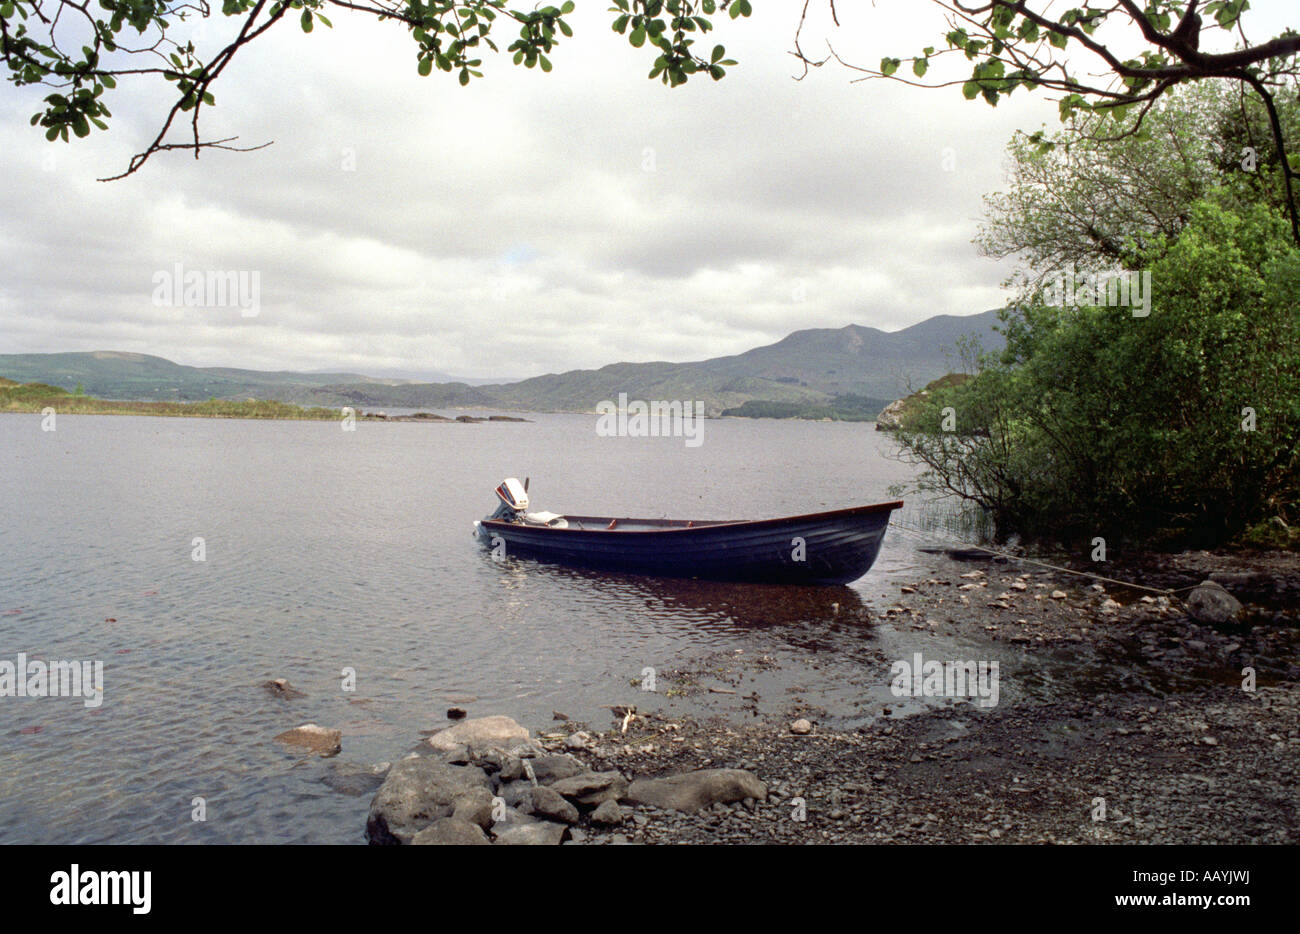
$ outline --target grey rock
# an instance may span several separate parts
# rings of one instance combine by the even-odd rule
[[[374,793],[382,784],[386,767],[382,769],[360,767],[349,765],[329,770],[321,779],[322,783],[336,792],[353,797],[359,797]]]
[[[790,731],[796,735],[807,735],[812,733],[813,726],[809,720],[801,718],[794,721],[790,727]]]
[[[513,781],[522,777],[524,773],[523,760],[521,757],[514,755],[508,755],[502,764],[499,773],[501,781]]]
[[[432,748],[442,753],[459,754],[460,748],[485,750],[494,748],[512,752],[524,749],[535,750],[529,731],[511,718],[503,716],[490,716],[463,720],[429,737],[426,742]]]
[[[474,824],[453,816],[437,820],[416,834],[410,841],[412,845],[488,845],[489,841],[481,828]]]
[[[493,812],[497,799],[486,789],[475,788],[457,797],[453,803],[453,817],[464,820],[485,829],[490,828],[493,822]]]
[[[570,735],[564,740],[564,744],[567,748],[574,749],[587,749],[592,743],[591,735],[583,731],[579,731]]]
[[[537,818],[515,808],[507,806],[496,812],[500,814],[499,818],[493,821],[490,830],[495,836],[514,827],[538,822]]]
[[[1209,573],[1208,579],[1225,587],[1250,587],[1262,585],[1268,580],[1265,574],[1253,571],[1244,571],[1226,572],[1221,571]]]
[[[888,431],[897,430],[902,427],[901,419],[906,409],[906,399],[899,399],[886,406],[877,416],[875,420],[875,431]],[[923,389],[919,394],[923,396],[929,394]]]
[[[712,805],[737,802],[749,798],[765,800],[767,793],[766,785],[750,772],[737,769],[706,769],[663,778],[637,780],[632,783],[623,799],[629,802],[694,813]]]
[[[591,814],[590,818],[593,823],[604,825],[615,825],[622,824],[626,817],[624,811],[615,800],[607,800],[599,805]]]
[[[529,789],[526,793],[531,804],[530,813],[537,817],[569,824],[576,823],[579,819],[579,813],[573,805],[551,787],[538,786]]]
[[[486,774],[478,767],[453,765],[435,757],[406,758],[394,765],[371,803],[367,821],[366,835],[370,843],[384,845],[409,843],[416,834],[437,819],[453,816],[460,806],[462,819],[468,814],[472,814],[486,792],[490,799],[490,785]]]
[[[1219,584],[1212,580],[1205,580],[1190,592],[1186,600],[1189,612],[1193,618],[1202,623],[1220,625],[1237,620],[1242,610],[1242,604]]]
[[[532,805],[531,791],[535,788],[530,781],[524,779],[503,784],[499,790],[499,794],[507,807],[518,809],[524,813],[531,813]]]
[[[586,771],[586,767],[578,760],[567,755],[543,756],[532,759],[529,764],[539,784],[550,784],[558,780],[573,777],[581,774]]]
[[[522,759],[513,752],[496,746],[486,748],[466,747],[469,762],[480,767],[490,774],[499,774],[501,781],[506,782],[518,779],[523,774]]]
[[[560,845],[570,831],[564,824],[547,821],[535,821],[514,826],[496,835],[495,845]]]
[[[616,771],[605,772],[590,772],[555,781],[549,787],[577,805],[592,808],[608,800],[619,800],[626,791],[628,786],[626,780]]]
[[[341,750],[341,730],[324,728],[314,723],[308,723],[282,733],[274,737],[275,741],[325,757],[337,755]]]

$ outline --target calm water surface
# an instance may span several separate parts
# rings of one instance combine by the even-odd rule
[[[887,456],[894,442],[867,424],[718,420],[705,422],[702,446],[688,449],[680,438],[598,438],[593,417],[542,415],[525,424],[360,424],[347,433],[338,424],[65,415],[46,433],[38,416],[0,416],[0,657],[103,660],[106,698],[97,710],[71,698],[0,698],[0,840],[7,842],[361,842],[369,790],[354,776],[402,755],[457,702],[476,716],[502,712],[537,730],[557,711],[600,724],[609,718],[600,705],[654,698],[629,686],[646,665],[664,670],[684,658],[724,650],[816,653],[815,629],[836,604],[867,605],[891,577],[916,567],[915,537],[890,533],[872,574],[849,589],[792,589],[614,577],[520,562],[495,563],[471,538],[471,524],[494,507],[493,487],[505,476],[531,476],[535,508],[594,514],[754,519],[883,501],[910,470]],[[274,734],[308,721],[344,729],[344,752],[332,760],[304,758],[270,741]],[[270,698],[258,685],[285,677],[308,695],[291,703]],[[190,820],[195,796],[206,800],[208,821]],[[356,691],[341,690],[342,669],[356,670]],[[192,560],[195,537],[205,541],[206,561]]]

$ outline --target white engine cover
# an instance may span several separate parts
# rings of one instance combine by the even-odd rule
[[[527,511],[529,504],[529,497],[524,485],[516,478],[507,478],[496,490],[497,495],[506,505],[518,511]]]

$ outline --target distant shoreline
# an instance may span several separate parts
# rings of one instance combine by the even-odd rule
[[[48,408],[56,414],[75,415],[139,415],[157,417],[314,421],[339,421],[348,417],[344,410],[324,407],[307,407],[267,400],[234,401],[213,399],[203,402],[119,401],[105,400],[39,383],[22,384],[0,378],[0,413],[42,415]],[[523,418],[501,415],[482,416],[446,416],[424,412],[407,415],[388,415],[383,412],[364,412],[356,409],[351,417],[358,421],[437,423],[525,422]]]

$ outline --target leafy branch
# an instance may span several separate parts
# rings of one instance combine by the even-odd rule
[[[862,75],[858,80],[888,79],[926,88],[959,86],[967,99],[983,98],[991,106],[1020,88],[1054,93],[1062,123],[1087,113],[1112,117],[1119,138],[1139,133],[1154,103],[1176,86],[1208,79],[1231,79],[1250,89],[1275,119],[1275,96],[1299,75],[1300,34],[1290,28],[1264,42],[1251,43],[1242,24],[1249,0],[1108,0],[1088,0],[1057,15],[1049,14],[1050,0],[995,0],[969,5],[956,0],[930,0],[944,12],[947,26],[943,47],[930,46],[910,57],[885,57],[874,67],[844,60],[829,41],[825,57],[808,56],[801,47],[802,18],[793,53],[806,70],[834,62]],[[1294,184],[1300,181],[1300,159],[1288,152],[1282,124],[1273,118],[1271,131],[1286,195],[1293,240],[1300,245],[1300,210]],[[935,61],[954,59],[969,62],[969,73],[937,81],[931,71]],[[1202,35],[1216,29],[1234,36],[1234,49],[1223,52],[1202,51]],[[1114,42],[1101,40],[1103,26],[1107,35],[1140,40],[1146,47],[1135,56],[1125,58],[1113,51]],[[1031,138],[1042,150],[1056,145],[1041,132]],[[832,0],[825,0],[837,25],[838,19]],[[804,0],[804,19],[815,0]]]
[[[576,8],[573,0],[528,10],[512,9],[506,0],[222,0],[218,11],[205,0],[0,0],[0,58],[14,86],[45,85],[51,90],[31,120],[51,142],[85,138],[95,129],[106,131],[113,115],[106,102],[121,79],[172,84],[172,101],[148,147],[132,156],[125,170],[104,180],[120,179],[139,171],[155,153],[174,150],[192,151],[196,160],[204,149],[247,151],[269,145],[235,146],[236,137],[205,139],[199,125],[204,107],[216,106],[212,87],[242,49],[282,22],[295,20],[304,33],[312,33],[317,23],[334,26],[325,11],[331,7],[404,25],[416,45],[416,72],[423,77],[438,71],[456,75],[461,86],[483,76],[484,52],[500,53],[496,38],[515,26],[519,33],[504,47],[513,64],[550,72],[555,47],[574,33],[566,18]],[[734,62],[718,43],[706,55],[694,49],[698,38],[714,29],[710,18],[721,11],[732,20],[752,15],[750,0],[613,0],[614,27],[636,49],[647,47],[656,54],[650,75],[675,88],[701,72],[719,81]],[[210,58],[202,57],[187,26],[220,18],[238,24],[233,37]],[[179,126],[189,123],[183,140],[175,138]]]

